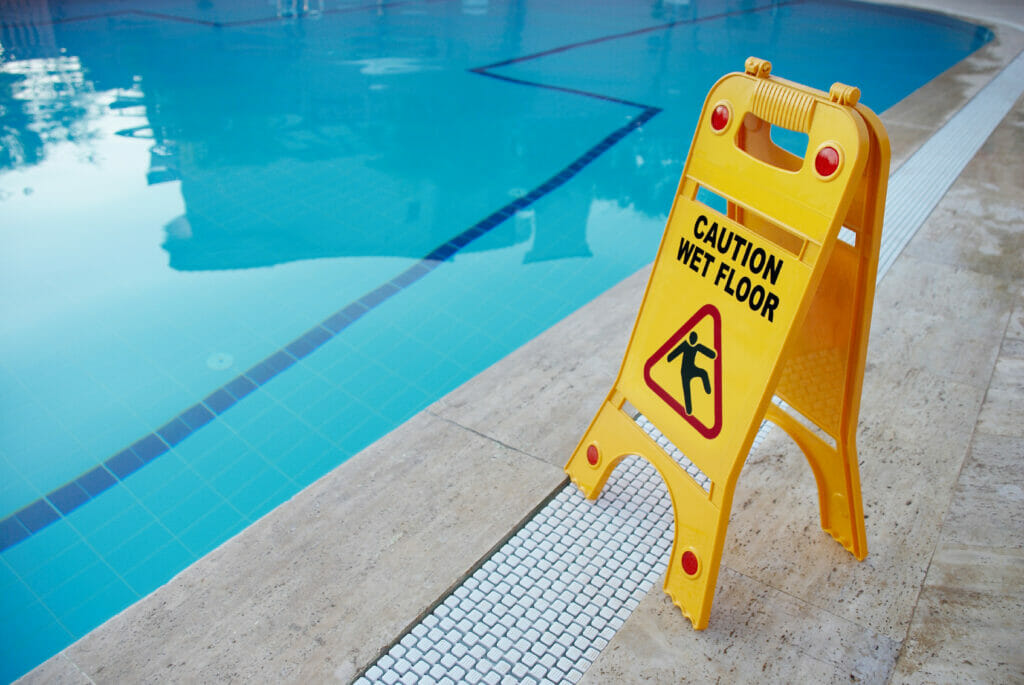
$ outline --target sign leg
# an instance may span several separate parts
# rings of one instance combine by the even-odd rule
[[[705,491],[628,416],[620,408],[620,400],[604,402],[593,422],[564,469],[588,499],[596,499],[616,465],[627,455],[639,455],[654,466],[668,489],[674,512],[674,543],[663,588],[697,630],[707,628],[728,520],[728,510],[724,515]]]
[[[766,417],[787,432],[794,440],[804,453],[812,469],[817,483],[822,528],[830,534],[859,560],[863,560],[867,554],[867,547],[856,449],[852,438],[839,441],[835,449],[800,424],[791,416],[773,404],[769,406]]]

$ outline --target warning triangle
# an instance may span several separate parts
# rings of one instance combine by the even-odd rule
[[[644,378],[647,386],[703,436],[708,439],[714,439],[722,429],[722,348],[721,315],[715,306],[708,304],[702,307],[681,326],[644,364]]]

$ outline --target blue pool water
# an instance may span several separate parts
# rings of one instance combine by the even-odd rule
[[[653,259],[703,97],[713,82],[752,54],[772,60],[775,74],[826,89],[836,80],[861,86],[864,102],[880,112],[987,42],[992,34],[980,27],[933,15],[839,1],[569,1],[401,0],[366,3],[310,0],[304,12],[288,1],[55,2],[11,0],[0,6],[0,591],[0,680],[15,678],[138,599],[374,440]]]

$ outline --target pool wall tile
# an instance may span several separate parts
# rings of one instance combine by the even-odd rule
[[[191,435],[191,429],[179,417],[166,424],[157,432],[164,441],[172,447],[182,440]]]
[[[22,663],[27,660],[37,663],[58,651],[69,643],[75,637],[69,631],[54,620],[52,614],[38,600],[19,611],[19,619],[16,628],[6,629],[0,635],[0,678],[12,680],[21,674],[10,670],[12,665]]]
[[[68,523],[83,536],[87,536],[92,532],[107,525],[127,511],[131,506],[139,506],[133,494],[129,492],[123,483],[116,482],[113,486],[104,492],[104,496],[94,498],[84,505],[73,512],[67,519]]]
[[[158,521],[142,529],[124,541],[121,546],[108,553],[106,559],[113,569],[128,581],[128,573],[144,563],[148,557],[172,541],[172,536]],[[134,584],[129,581],[133,588]]]
[[[147,511],[132,498],[124,501],[124,507],[120,514],[111,516],[104,525],[95,527],[83,532],[86,540],[97,549],[113,550],[119,547],[132,538],[143,528],[158,522],[151,512]]]
[[[179,534],[179,540],[196,556],[202,556],[210,551],[228,537],[232,531],[239,530],[250,522],[230,505],[222,501],[201,518],[194,521]]]
[[[77,482],[73,482],[51,493],[47,497],[54,506],[65,516],[77,508],[90,499],[90,494],[83,489]]]
[[[237,400],[242,399],[256,389],[257,385],[245,375],[236,377],[223,388],[232,395]]]
[[[116,455],[105,462],[106,467],[121,480],[123,480],[143,466],[144,462],[133,450],[127,449]]]
[[[68,611],[62,617],[62,621],[69,631],[76,636],[84,635],[139,599],[139,595],[132,590],[124,581],[119,579],[103,587],[94,595]]]
[[[203,401],[205,405],[218,415],[223,413],[233,406],[237,400],[234,396],[225,389],[221,388],[206,397]]]
[[[165,513],[159,515],[162,522],[173,534],[178,535],[196,523],[196,512],[204,512],[213,511],[224,499],[208,486],[204,484],[198,484],[194,487],[179,491],[175,506]]]
[[[169,448],[168,444],[163,441],[156,434],[150,434],[132,445],[131,450],[145,463],[151,461],[167,452]]]
[[[246,370],[245,376],[257,385],[262,385],[268,382],[276,375],[276,371],[266,360]]]
[[[36,600],[35,594],[30,589],[21,579],[16,576],[7,568],[3,568],[3,571],[11,576],[11,579],[0,585],[0,615],[9,615],[21,608],[29,605]]]
[[[58,615],[63,616],[100,592],[98,588],[104,588],[120,582],[112,570],[105,564],[97,558],[97,562],[83,566],[67,580],[46,593],[42,598],[51,609]]]
[[[46,500],[38,500],[17,513],[16,517],[30,533],[34,533],[46,527],[60,518],[58,513]]]
[[[16,516],[12,516],[0,521],[0,549],[6,549],[15,545],[19,542],[25,539],[30,535],[30,531]]]
[[[172,541],[159,548],[153,555],[124,574],[124,578],[132,589],[140,596],[145,596],[168,581],[182,568],[196,559],[180,542]]]
[[[196,404],[181,414],[180,419],[193,431],[197,430],[207,424],[214,418],[214,414],[202,404]]]
[[[78,484],[91,498],[104,492],[115,484],[116,480],[107,469],[102,466],[98,466],[77,479]]]
[[[23,578],[33,591],[42,596],[48,595],[62,585],[67,582],[67,573],[70,568],[73,573],[90,566],[100,561],[96,553],[86,544],[79,542],[53,556],[43,565],[29,573],[24,574]]]

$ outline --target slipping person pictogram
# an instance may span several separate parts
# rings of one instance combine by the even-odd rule
[[[698,353],[704,354],[713,360],[717,357],[716,351],[704,345],[698,343],[698,337],[696,331],[691,331],[687,339],[683,340],[679,345],[668,354],[667,361],[671,363],[677,356],[682,356],[680,371],[684,395],[685,414],[692,416],[692,403],[690,387],[693,380],[699,378],[702,382],[705,393],[711,394],[710,380],[707,371],[697,366],[696,357]]]

